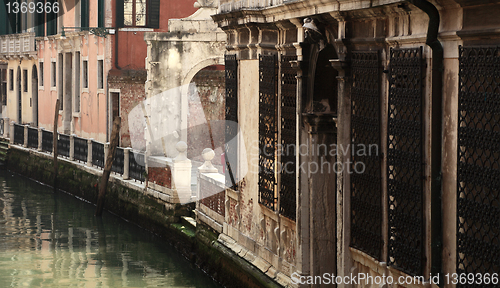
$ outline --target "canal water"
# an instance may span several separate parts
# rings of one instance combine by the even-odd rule
[[[62,192],[53,193],[53,189],[4,170],[0,170],[0,287],[219,287],[210,278],[180,255],[173,247],[158,237],[109,213],[104,213],[102,219],[94,218],[95,206]]]

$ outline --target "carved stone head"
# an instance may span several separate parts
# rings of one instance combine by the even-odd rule
[[[317,44],[319,45],[319,49],[321,50],[325,47],[326,43],[325,44],[326,40],[322,27],[323,25],[316,20],[317,19],[310,18],[306,18],[305,17],[303,26],[302,26],[305,30],[305,41],[310,43],[311,44]]]

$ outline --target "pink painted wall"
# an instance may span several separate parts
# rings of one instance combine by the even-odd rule
[[[145,59],[147,55],[147,46],[144,40],[144,32],[140,31],[118,31],[118,44],[115,40],[112,45],[118,45],[118,66],[122,69],[145,69]],[[168,32],[168,20],[182,18],[186,17],[192,14],[198,9],[193,7],[196,0],[162,0],[160,6],[160,28],[153,31],[158,32]],[[113,1],[113,11],[117,11],[115,9],[115,1]],[[115,51],[113,46],[113,58]],[[114,60],[112,65],[115,65]]]
[[[44,62],[44,81],[43,86],[39,90],[39,126],[52,130],[53,124],[55,103],[58,97],[59,82],[59,64],[56,62],[56,87],[52,87],[51,83],[52,73],[51,61],[59,62],[58,53],[73,53],[73,74],[80,78],[81,91],[80,102],[80,113],[75,112],[72,106],[72,124],[71,132],[81,137],[92,138],[98,141],[105,142],[106,138],[107,113],[106,78],[111,66],[111,55],[109,51],[111,46],[108,42],[110,38],[98,37],[87,32],[66,31],[66,39],[62,39],[59,35],[47,37],[43,40],[37,41],[38,46],[38,60]],[[59,18],[65,27],[74,27],[79,25],[75,21],[75,10],[64,11],[64,16]],[[97,1],[90,1],[90,27],[97,27]],[[103,60],[103,75],[104,89],[98,89],[98,59]],[[82,72],[84,59],[88,61],[88,89],[83,89],[83,79]],[[80,71],[76,71],[75,62],[76,51],[80,51]],[[62,133],[62,113],[59,113],[59,124],[58,131]],[[76,80],[73,75],[73,86]],[[74,96],[72,105],[77,98]]]

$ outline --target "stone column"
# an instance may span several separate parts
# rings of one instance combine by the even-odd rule
[[[38,131],[38,149],[36,150],[41,151],[42,151],[43,135],[43,128],[40,128],[39,126]]]
[[[28,129],[29,125],[24,125],[24,139],[23,143],[24,141],[23,147],[26,147],[24,148],[28,147]]]
[[[14,144],[14,123],[16,122],[12,121],[10,124],[10,144]]]
[[[205,148],[202,152],[202,156],[205,161],[204,164],[199,167],[198,168],[197,186],[196,197],[197,201],[200,200],[201,193],[200,186],[200,174],[205,173],[218,173],[218,169],[214,167],[211,161],[212,161],[215,155],[214,151],[210,148]]]
[[[308,130],[308,160],[305,168],[308,181],[308,189],[309,198],[301,201],[309,201],[309,225],[310,241],[309,245],[310,275],[315,276],[323,275],[325,273],[335,273],[337,264],[336,261],[331,261],[337,257],[336,248],[337,243],[336,198],[336,175],[341,168],[337,162],[336,156],[331,154],[331,145],[336,143],[337,139],[336,126],[333,113],[304,113],[302,116]]]
[[[342,165],[344,169],[338,174],[337,185],[337,217],[338,221],[337,228],[337,263],[338,267],[337,274],[342,277],[350,275],[352,262],[349,249],[350,243],[350,173],[347,172],[351,169],[350,149],[348,153],[337,153],[337,162]],[[332,66],[338,71],[337,82],[338,80],[338,117],[337,121],[338,125],[337,150],[341,147],[345,150],[351,144],[350,133],[351,104],[350,93],[350,83],[348,77],[346,76],[348,67],[347,61],[336,59],[330,61]],[[346,287],[344,284],[339,287]]]
[[[187,143],[181,141],[176,144],[176,148],[179,153],[173,160],[173,163],[171,167],[172,179],[172,186],[174,189],[174,194],[177,194],[177,196],[179,203],[183,204],[187,203],[191,201],[191,170],[192,166],[191,162],[187,157]]]
[[[76,136],[75,134],[71,134],[70,137],[70,147],[69,156],[69,160],[72,161],[74,160],[74,137]]]
[[[88,167],[92,167],[92,143],[93,139],[91,138],[87,140],[88,147],[87,164]]]
[[[124,148],[124,169],[123,178],[124,180],[128,180],[129,178],[129,170],[130,154],[132,149],[129,146],[128,148]]]
[[[3,126],[4,130],[4,138],[10,138],[8,137],[12,134],[10,134],[10,124],[9,120],[11,119],[8,118],[4,118],[4,128]]]
[[[109,150],[110,142],[106,142],[104,145],[104,161],[106,161],[108,153],[109,153]],[[103,165],[105,166],[106,164],[104,163]]]
[[[296,169],[297,169],[297,177],[299,178],[297,187],[299,192],[297,193],[297,219],[296,220],[297,225],[296,242],[297,243],[297,273],[302,276],[307,276],[310,275],[310,258],[309,251],[310,251],[310,225],[309,211],[310,209],[309,203],[308,174],[297,167],[301,163],[308,161],[308,156],[301,153],[297,148],[297,166]],[[309,145],[308,134],[307,130],[299,128],[302,127],[302,121],[301,107],[302,107],[302,101],[307,97],[307,91],[305,83],[308,82],[308,61],[303,60],[303,53],[308,53],[309,47],[303,43],[294,46],[300,54],[298,53],[298,58],[300,60],[291,62],[292,67],[297,70],[297,109],[298,144],[304,144],[307,146]],[[297,27],[302,27],[302,22],[298,20]],[[303,34],[303,32],[301,28],[298,30]],[[306,287],[305,285],[299,285],[299,287]],[[303,35],[302,36],[301,39],[303,39]]]

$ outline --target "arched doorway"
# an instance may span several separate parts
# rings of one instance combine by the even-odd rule
[[[22,68],[18,67],[17,74],[17,86],[18,104],[18,117],[17,121],[20,125],[22,122],[22,88],[21,69]]]
[[[187,120],[188,126],[187,133],[188,155],[189,159],[195,159],[200,158],[201,153],[206,147],[215,150],[216,156],[213,160],[213,164],[219,165],[224,144],[224,128],[225,110],[225,69],[224,65],[211,65],[198,71],[192,78],[190,82],[188,94],[188,111]]]
[[[33,65],[32,72],[32,85],[31,83],[32,91],[32,114],[33,116],[32,121],[34,126],[38,128],[38,80],[37,69],[36,65]]]

